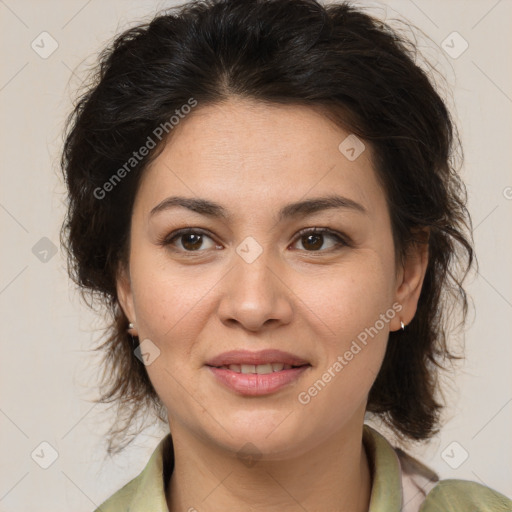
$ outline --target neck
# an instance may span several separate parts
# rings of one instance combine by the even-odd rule
[[[368,512],[371,490],[371,473],[362,441],[362,424],[357,428],[345,428],[299,456],[282,460],[242,460],[234,453],[223,450],[198,438],[185,429],[174,425],[172,429],[175,465],[166,493],[168,507],[170,512],[199,510],[203,512],[212,512],[220,510],[247,510],[247,505],[251,503],[251,510],[261,510],[267,512],[294,512],[299,510],[345,512]]]

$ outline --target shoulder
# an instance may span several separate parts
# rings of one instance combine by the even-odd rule
[[[489,512],[512,512],[512,501],[505,496],[490,488],[475,482],[462,480],[447,479],[439,481],[431,490],[427,495],[424,502],[419,512],[464,512],[468,511]]]
[[[382,436],[376,431],[365,425],[366,437],[373,442],[368,443],[370,459],[374,468],[374,488],[371,493],[377,505],[374,509],[370,508],[371,512],[381,510],[378,496],[385,495],[386,499],[382,501],[382,510],[393,509],[384,507],[389,505],[395,494],[399,494],[397,502],[402,503],[395,509],[404,512],[512,512],[512,500],[491,488],[472,481],[451,479],[441,480],[433,470],[399,448],[393,446]],[[380,486],[385,488],[385,493],[381,492]]]
[[[403,512],[415,511],[422,512],[512,512],[512,501],[493,489],[472,481],[452,479],[440,480],[435,472],[398,448],[394,448],[400,462],[404,506]]]

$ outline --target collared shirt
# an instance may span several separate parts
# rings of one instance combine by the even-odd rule
[[[368,425],[364,425],[363,434],[363,442],[368,458],[372,479],[371,497],[368,512],[512,512],[512,501],[490,488],[475,482],[460,480],[439,480],[437,475],[430,469],[398,448],[393,448],[384,437]],[[165,489],[174,468],[174,455],[171,435],[167,434],[159,443],[142,472],[118,491],[100,506],[95,512],[168,512],[165,493]]]

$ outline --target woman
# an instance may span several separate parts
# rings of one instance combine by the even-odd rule
[[[446,308],[456,303],[467,308],[462,281],[473,260],[464,188],[453,168],[453,128],[447,109],[425,72],[413,62],[414,47],[385,25],[347,4],[323,6],[312,0],[226,1],[190,3],[122,34],[101,56],[101,70],[71,115],[62,163],[69,191],[69,211],[63,234],[69,250],[71,274],[82,288],[101,296],[114,317],[106,343],[105,401],[118,404],[118,420],[111,432],[111,451],[120,446],[141,412],[152,411],[169,423],[170,434],[160,442],[143,472],[98,508],[103,511],[204,511],[233,510],[383,511],[510,510],[512,503],[505,496],[472,481],[439,481],[435,473],[389,443],[381,434],[363,423],[367,412],[381,417],[400,437],[424,441],[437,432],[442,405],[437,398],[437,369],[453,357],[447,346]]]

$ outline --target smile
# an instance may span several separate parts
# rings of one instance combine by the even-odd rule
[[[229,370],[233,372],[245,374],[257,374],[262,375],[269,374],[275,372],[279,372],[283,370],[287,370],[298,367],[298,366],[295,367],[291,365],[277,362],[275,363],[261,364],[257,365],[251,364],[231,364],[227,366],[224,365],[217,368]]]

